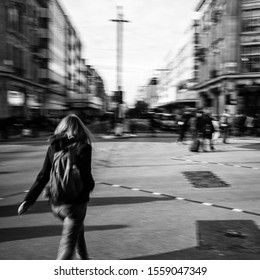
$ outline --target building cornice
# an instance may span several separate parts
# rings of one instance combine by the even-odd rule
[[[206,87],[214,85],[216,83],[226,80],[235,79],[233,80],[238,80],[255,79],[260,79],[260,73],[252,73],[250,74],[233,74],[223,75],[198,84],[195,87],[194,85],[194,90],[198,90],[206,88]]]
[[[31,85],[39,88],[45,89],[49,88],[43,85],[38,83],[36,83],[35,82],[19,77],[16,76],[11,73],[4,71],[0,71],[0,78],[3,77],[9,78],[19,82],[21,82],[25,84]]]

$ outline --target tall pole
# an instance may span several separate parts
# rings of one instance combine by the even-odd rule
[[[117,71],[116,69],[117,86],[116,99],[117,107],[115,113],[115,124],[116,122],[115,131],[115,135],[118,136],[122,136],[123,132],[124,115],[123,108],[123,104],[122,77],[122,69],[123,47],[123,23],[128,22],[127,20],[124,20],[123,13],[123,7],[121,6],[117,6],[117,19],[110,20],[117,23],[117,58],[116,56],[117,62]]]
[[[117,72],[117,90],[120,91],[122,90],[122,67],[123,49],[123,23],[128,22],[130,21],[124,19],[123,16],[123,7],[121,6],[117,6],[117,19],[113,19],[110,21],[117,22]]]

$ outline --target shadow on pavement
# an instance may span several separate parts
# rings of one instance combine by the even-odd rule
[[[243,148],[255,150],[258,150],[259,152],[260,148],[260,143],[252,143],[254,144],[249,144],[241,146],[239,147]]]
[[[260,260],[260,254],[239,253],[231,251],[221,251],[207,250],[203,250],[198,247],[193,247],[185,249],[176,251],[172,251],[159,254],[143,256],[132,258],[126,259],[129,260]]]
[[[173,198],[161,197],[153,197],[135,196],[132,196],[128,197],[97,197],[91,198],[90,203],[89,201],[88,207],[100,206],[119,205],[133,204],[142,203],[148,203],[156,201],[164,201],[173,200]],[[30,208],[26,214],[26,215],[31,214],[39,214],[51,212],[50,207],[47,200],[44,201],[37,201],[33,206],[31,209]],[[17,216],[17,212],[19,205],[20,204],[13,204],[15,205],[10,205],[0,206],[0,218],[5,217]]]
[[[114,205],[118,205],[122,204],[123,205],[128,204],[147,203],[153,202],[156,201],[164,201],[173,200],[173,198],[162,197],[136,196],[130,196],[128,197],[99,197],[91,198],[89,205],[90,206],[101,206]]]
[[[196,239],[198,243],[198,246],[176,251],[172,251],[153,255],[149,255],[132,258],[130,259],[143,260],[217,260],[260,260],[260,232],[254,221],[250,220],[200,220],[196,222],[197,234]]]
[[[48,225],[46,226],[42,226],[24,227],[4,228],[0,229],[0,242],[5,242],[18,240],[22,240],[36,238],[42,238],[54,236],[60,236],[62,231],[62,225]],[[128,225],[123,225],[117,224],[119,225],[101,225],[89,226],[85,226],[85,230],[86,232],[93,231],[114,230],[115,230],[128,227],[126,226]]]

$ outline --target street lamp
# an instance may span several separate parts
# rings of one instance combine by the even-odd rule
[[[123,47],[123,23],[129,22],[130,21],[124,19],[123,16],[123,7],[121,6],[117,6],[117,12],[118,10],[117,19],[113,19],[110,21],[118,23],[117,24],[117,72],[116,70],[117,76],[117,90],[115,93],[115,97],[117,105],[116,114],[116,126],[115,131],[116,129],[116,134],[121,136],[123,132],[123,124],[124,112],[123,103],[122,78],[122,69]]]

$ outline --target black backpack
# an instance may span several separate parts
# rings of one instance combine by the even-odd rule
[[[213,133],[213,129],[212,124],[208,123],[205,125],[205,130],[204,130],[206,135],[212,134]]]
[[[66,148],[55,153],[52,165],[50,176],[50,192],[51,198],[57,201],[72,201],[78,198],[83,188],[83,182],[81,178],[80,172],[76,164],[76,160],[77,148],[75,144],[66,147]]]

